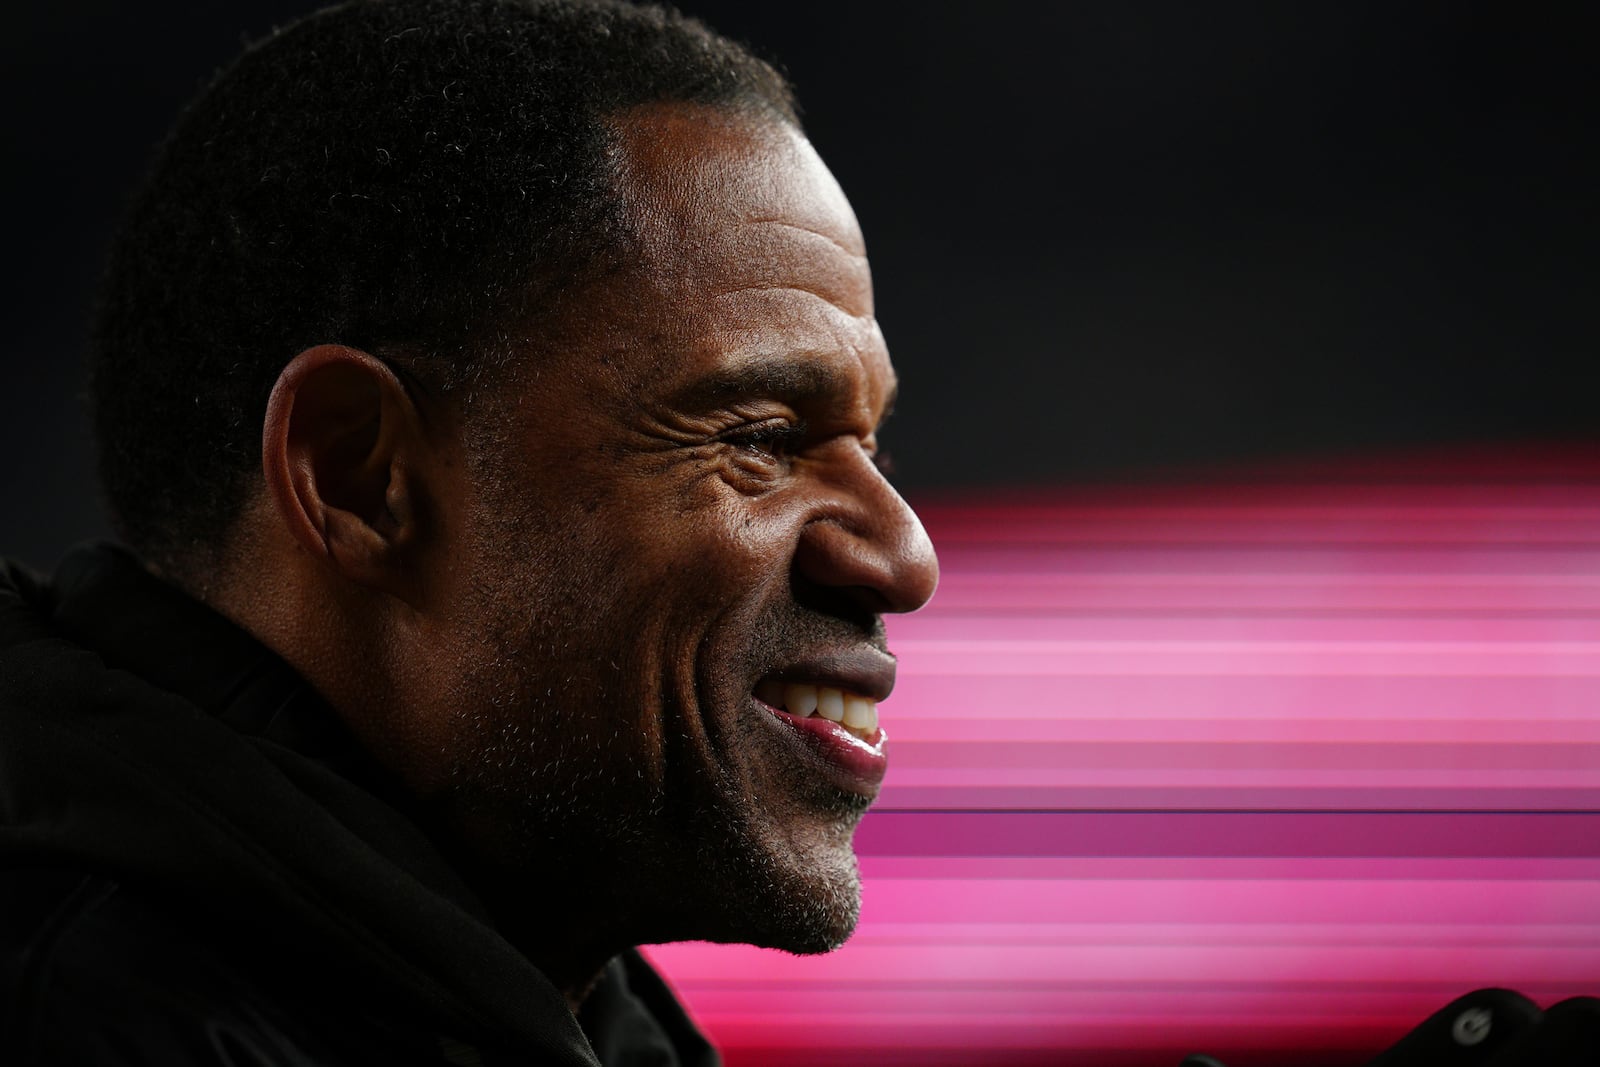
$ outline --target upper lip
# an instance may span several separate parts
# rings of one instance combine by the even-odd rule
[[[810,653],[803,658],[791,661],[763,675],[761,680],[792,684],[806,684],[835,688],[879,702],[887,698],[894,687],[896,671],[896,658],[886,651],[870,646],[855,646],[847,648]]]

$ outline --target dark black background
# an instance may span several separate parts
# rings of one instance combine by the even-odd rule
[[[1563,8],[1367,2],[1194,4],[1181,0],[889,4],[704,0],[683,6],[783,64],[797,83],[811,135],[853,199],[872,250],[881,315],[905,388],[888,438],[907,489],[1128,478],[1264,457],[1318,456],[1435,442],[1600,436],[1595,41],[1576,4]],[[45,565],[71,540],[102,531],[78,392],[85,311],[120,201],[176,110],[246,40],[315,6],[290,0],[177,4],[76,1],[9,8],[5,44],[7,262],[5,353],[0,388],[0,550]]]

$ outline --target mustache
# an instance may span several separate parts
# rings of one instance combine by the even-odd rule
[[[880,615],[856,613],[856,617],[848,618],[790,605],[787,609],[770,613],[755,628],[756,638],[751,649],[753,665],[762,666],[799,660],[822,651],[838,651],[866,646],[890,655],[884,618]]]

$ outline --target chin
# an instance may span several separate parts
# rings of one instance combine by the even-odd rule
[[[716,932],[699,934],[695,939],[750,944],[800,955],[824,954],[842,946],[855,930],[861,911],[861,884],[858,865],[851,844],[856,819],[827,826],[819,835],[814,827],[804,841],[785,840],[782,848],[769,841],[750,847],[719,850],[722,854],[706,865],[702,886],[708,890],[715,884],[720,891],[701,895],[702,909],[711,902],[706,897],[719,898],[715,918],[702,911],[702,922],[709,917]],[[756,844],[745,837],[743,845]]]
[[[853,933],[858,923],[861,907],[861,888],[857,865],[853,854],[847,857],[845,868],[820,879],[815,871],[809,873],[803,890],[786,898],[784,905],[771,913],[776,921],[771,924],[764,939],[753,943],[799,955],[827,953],[841,947]]]
[[[812,890],[800,898],[769,899],[758,915],[746,905],[733,922],[719,925],[718,935],[709,939],[725,943],[742,943],[799,955],[814,955],[832,952],[845,944],[856,928],[860,912],[859,880],[852,879],[848,885],[829,886],[824,894],[818,895]]]

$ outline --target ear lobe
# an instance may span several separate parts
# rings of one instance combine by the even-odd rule
[[[299,545],[356,583],[377,588],[409,600],[414,577],[404,558],[421,534],[418,524],[420,420],[414,403],[391,368],[368,353],[338,345],[320,345],[301,352],[282,371],[269,399],[263,429],[263,471],[275,512]]]

